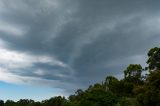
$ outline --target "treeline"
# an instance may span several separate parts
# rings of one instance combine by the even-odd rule
[[[160,48],[156,47],[151,49],[150,49],[148,53],[148,59],[147,61],[148,67],[143,68],[140,64],[130,64],[124,71],[124,78],[120,80],[119,80],[113,76],[107,76],[105,80],[101,83],[97,83],[88,87],[88,89],[84,90],[79,89],[74,93],[76,94],[71,95],[67,98],[59,96],[51,98],[50,99],[39,102],[34,102],[36,101],[26,99],[22,99],[16,102],[15,102],[11,100],[7,100],[5,103],[2,99],[0,102],[0,106],[160,106]],[[147,74],[142,74],[145,73]]]

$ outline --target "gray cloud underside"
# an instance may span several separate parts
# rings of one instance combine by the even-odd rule
[[[50,83],[51,86],[63,89],[70,90],[81,87],[85,87],[94,82],[100,81],[108,75],[115,75],[119,76],[127,65],[131,63],[139,63],[143,65],[145,64],[146,54],[149,48],[156,46],[159,46],[160,34],[159,27],[160,29],[160,17],[159,13],[160,7],[159,8],[160,2],[157,0],[131,0],[123,0],[119,1],[115,0],[99,0],[101,1],[93,0],[48,0],[44,1],[42,0],[36,1],[14,0],[16,1],[7,0],[1,1],[0,22],[13,26],[15,28],[19,29],[20,32],[10,33],[2,28],[0,26],[0,35],[0,39],[5,42],[5,48],[11,51],[15,51],[29,55],[36,56],[46,56],[53,57],[62,64],[50,64],[37,61],[32,63],[32,65],[25,68],[18,68],[14,71],[7,70],[12,74],[20,76],[37,77],[44,80],[58,81],[60,84]],[[38,69],[41,71],[34,71]]]

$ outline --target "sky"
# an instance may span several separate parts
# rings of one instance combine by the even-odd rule
[[[74,93],[77,88],[85,89],[90,85],[104,80],[107,75],[112,75],[118,78],[123,78],[123,70],[130,64],[139,64],[146,67],[147,53],[150,48],[159,47],[160,43],[160,0],[13,0],[0,0],[0,99],[6,100],[9,99],[16,100],[28,98],[30,99],[39,100],[47,99],[56,95],[67,96]]]

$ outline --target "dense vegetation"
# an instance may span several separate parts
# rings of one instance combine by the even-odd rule
[[[87,90],[83,90],[79,89],[76,91],[74,95],[69,96],[69,98],[65,99],[65,97],[57,96],[40,102],[36,102],[32,100],[24,99],[18,100],[20,101],[15,102],[11,100],[7,100],[5,103],[3,100],[0,100],[0,106],[160,106],[160,48],[155,47],[155,48],[150,49],[148,53],[148,59],[147,61],[148,67],[144,68],[139,64],[130,64],[124,71],[124,78],[120,80],[112,76],[107,76],[105,80],[101,83],[99,83],[89,86]],[[146,71],[147,74],[143,75],[143,71]]]

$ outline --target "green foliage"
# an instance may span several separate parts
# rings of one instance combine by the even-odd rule
[[[149,66],[147,67],[151,70],[160,70],[160,48],[156,47],[151,49],[150,49],[148,53],[148,61],[147,62]]]
[[[117,106],[140,106],[140,105],[136,99],[134,98],[122,97],[123,98],[120,98],[119,102],[115,105]]]
[[[137,100],[142,104],[140,105],[151,106],[160,106],[160,84],[159,86],[160,82],[160,71],[156,70],[156,71],[151,72],[147,78],[146,83],[143,88],[143,91],[138,93],[137,94]]]
[[[5,103],[5,106],[14,106],[15,104],[15,102],[11,100],[7,100]]]
[[[115,102],[116,104],[117,99],[115,95],[111,92],[106,92],[102,90],[98,89],[95,90],[95,89],[87,93],[86,94],[83,99],[82,99],[80,103],[81,105],[82,106],[87,106],[85,105],[91,106],[95,105],[96,106],[114,106]]]
[[[140,64],[130,64],[126,69],[125,71],[124,69],[125,78],[128,77],[141,77],[142,67]]]
[[[93,86],[90,86],[86,91],[78,90],[79,91],[81,92],[79,93],[78,94],[76,90],[76,92],[74,96],[72,96],[74,95],[70,96],[70,102],[72,102],[76,104],[78,106],[115,106],[113,105],[117,102],[117,98],[115,94],[109,91],[107,91],[104,89],[104,85],[102,84],[98,84],[98,83]]]
[[[115,95],[111,92],[107,92],[100,90],[93,90],[91,91],[86,93],[82,99],[80,101],[80,105],[83,106],[114,106],[114,104],[115,104],[117,100],[115,99],[117,99]]]
[[[2,100],[0,100],[0,106],[4,106],[4,101]]]
[[[52,98],[51,98],[48,100],[42,101],[42,106],[64,106],[67,102],[65,98],[60,96]]]
[[[119,83],[118,79],[112,76],[108,76],[108,78],[107,76],[104,84],[106,90],[111,90],[109,91],[116,92],[117,90],[117,88]]]
[[[131,82],[135,84],[142,84],[143,83],[142,79],[142,75],[141,74],[143,70],[141,65],[139,64],[130,64],[126,69],[125,71],[124,69],[124,73],[125,79],[126,81]]]

